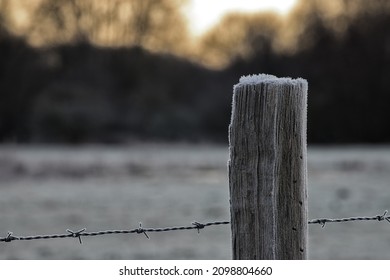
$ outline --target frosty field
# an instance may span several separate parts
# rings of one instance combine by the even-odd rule
[[[229,220],[229,195],[226,163],[228,158],[228,146],[204,145],[145,144],[119,147],[111,146],[62,147],[18,146],[0,146],[0,236],[6,236],[9,230],[16,235],[29,235],[66,233],[66,229],[78,230],[85,227],[89,231],[112,229],[136,229],[141,221],[144,227],[190,226],[193,221],[205,222]],[[356,216],[372,216],[382,214],[386,209],[390,210],[390,146],[346,146],[342,147],[309,147],[308,153],[309,181],[309,218],[332,218]],[[229,224],[205,228],[198,234],[196,230],[164,233],[149,233],[149,240],[143,234],[119,235],[109,235],[97,237],[85,237],[81,246],[75,238],[0,243],[0,259],[231,259],[230,228]],[[329,223],[323,228],[319,225],[309,225],[309,258],[314,259],[390,259],[390,224],[385,221],[366,221],[337,224]]]

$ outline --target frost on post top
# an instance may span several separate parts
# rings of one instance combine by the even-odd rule
[[[281,86],[286,85],[297,86],[303,86],[305,91],[307,88],[307,81],[304,79],[300,78],[294,79],[287,77],[285,77],[279,78],[273,75],[265,74],[259,74],[257,75],[252,75],[242,76],[240,79],[238,84],[234,85],[234,90],[239,87],[245,86],[248,85],[269,84],[277,85]]]

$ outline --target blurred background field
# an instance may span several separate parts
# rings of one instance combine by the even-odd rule
[[[390,206],[388,189],[390,162],[390,94],[388,84],[390,75],[390,2],[385,0],[281,0],[263,1],[239,0],[116,0],[106,1],[84,0],[0,0],[0,237],[12,230],[15,235],[62,233],[68,228],[90,230],[136,228],[141,220],[145,227],[189,225],[194,221],[229,220],[229,199],[226,165],[228,154],[228,125],[230,121],[232,89],[242,75],[265,73],[278,76],[303,77],[309,82],[308,118],[310,218],[379,215]],[[0,243],[0,259],[230,259],[230,226],[215,226],[199,233],[195,231],[152,234],[149,241],[143,235],[87,237],[82,247],[74,239]],[[387,259],[390,245],[387,222],[362,222],[310,227],[310,258],[341,259],[350,258]]]
[[[137,228],[140,221],[144,227],[165,227],[189,225],[194,221],[204,222],[229,220],[229,195],[226,165],[228,154],[227,146],[211,145],[146,144],[127,147],[112,147],[92,146],[85,148],[53,147],[3,147],[0,151],[1,181],[0,193],[0,222],[2,235],[11,230],[16,235],[54,234],[65,233],[67,228],[76,230],[86,227],[88,231]],[[390,195],[388,191],[390,178],[390,146],[375,147],[309,147],[309,219],[357,216],[373,216],[382,214],[385,209],[390,209]],[[76,239],[64,239],[10,242],[1,244],[0,259],[231,259],[230,225],[221,225],[202,229],[199,235],[196,230],[179,232],[149,233],[150,240],[143,235],[113,235],[85,238],[81,246]],[[319,225],[309,225],[309,258],[314,259],[390,259],[390,247],[389,226],[388,222],[366,221],[337,224],[329,223],[324,229]]]

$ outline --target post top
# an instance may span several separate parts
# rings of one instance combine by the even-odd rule
[[[305,79],[301,78],[294,79],[289,77],[285,77],[279,78],[273,75],[265,74],[259,74],[257,75],[252,75],[242,76],[239,81],[239,83],[234,86],[234,88],[246,85],[268,84],[283,85],[289,85],[293,86],[300,85],[307,87],[307,82]]]

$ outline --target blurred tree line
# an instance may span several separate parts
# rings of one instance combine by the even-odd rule
[[[295,9],[285,18],[271,13],[228,15],[194,45],[191,40],[182,10],[187,1],[181,0],[120,0],[104,1],[82,0],[0,0],[0,141],[5,142],[60,142],[73,143],[96,142],[114,143],[132,140],[147,140],[227,141],[227,128],[230,118],[232,87],[242,75],[260,73],[306,78],[309,82],[308,141],[314,143],[389,142],[390,102],[390,91],[386,86],[390,73],[390,1],[382,0],[300,0]]]

